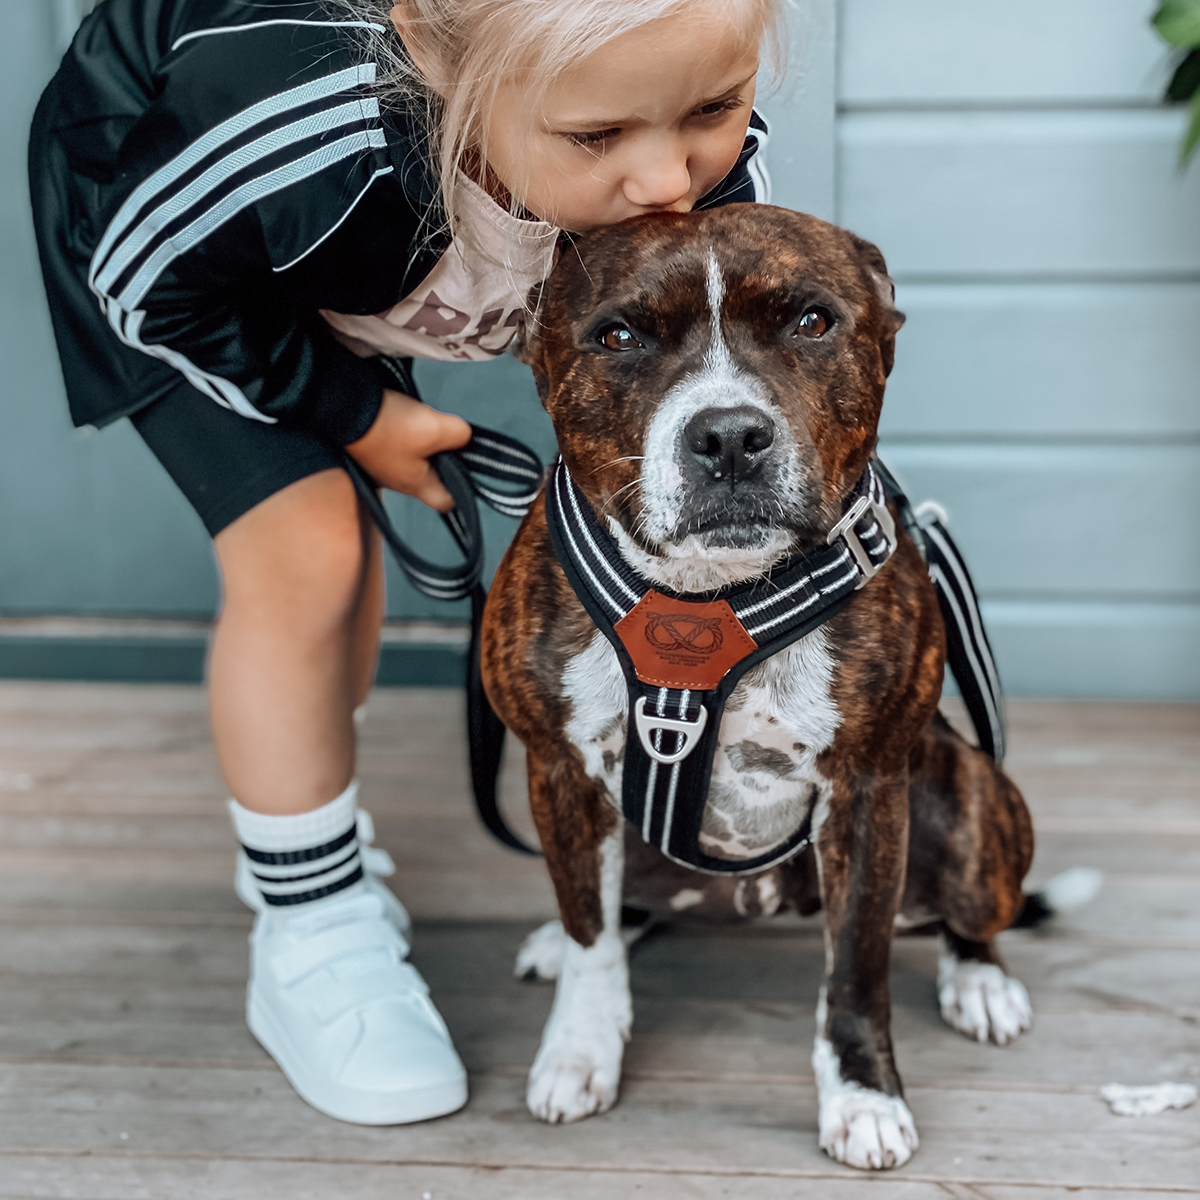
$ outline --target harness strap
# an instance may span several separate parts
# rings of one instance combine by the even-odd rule
[[[809,842],[809,823],[769,851],[748,859],[729,859],[702,851],[700,838],[725,703],[746,671],[829,620],[888,560],[898,543],[882,482],[870,465],[847,499],[843,516],[830,532],[826,549],[785,560],[757,579],[703,596],[677,594],[646,580],[629,566],[611,533],[600,524],[561,460],[554,468],[545,494],[549,531],[560,564],[584,606],[618,653],[629,692],[629,715],[623,766],[622,812],[649,843],[680,864],[713,874],[743,874],[763,870],[798,853]]]
[[[938,599],[947,638],[947,663],[957,682],[981,748],[1000,764],[1006,753],[1006,728],[1003,693],[996,664],[980,611],[975,587],[959,549],[948,531],[946,513],[936,504],[928,501],[914,509],[895,477],[878,460],[875,465],[909,532],[926,561]]]

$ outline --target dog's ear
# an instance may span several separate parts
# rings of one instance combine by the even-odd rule
[[[527,297],[524,316],[518,326],[510,351],[513,356],[531,368],[539,397],[544,403],[548,394],[548,373],[544,362],[540,320],[539,319],[544,281],[532,287]]]
[[[862,267],[881,304],[883,320],[880,347],[885,376],[890,375],[894,364],[896,334],[906,321],[905,314],[895,308],[895,289],[893,281],[888,273],[885,259],[877,247],[863,239],[854,237]]]

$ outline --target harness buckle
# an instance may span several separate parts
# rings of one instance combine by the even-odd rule
[[[860,496],[846,513],[830,531],[827,537],[827,544],[832,544],[840,537],[844,539],[858,566],[862,576],[856,588],[861,589],[890,559],[898,544],[893,519],[885,504],[876,503],[869,494]],[[888,545],[888,554],[881,563],[875,564],[858,536],[855,527],[869,509],[875,518]]]
[[[707,724],[708,710],[701,704],[696,720],[690,720],[667,717],[645,712],[647,700],[644,696],[638,698],[634,710],[635,726],[642,746],[648,755],[657,762],[668,765],[683,761],[699,744],[700,736]],[[683,740],[680,748],[670,753],[665,753],[654,746],[650,736],[655,729],[682,735]]]

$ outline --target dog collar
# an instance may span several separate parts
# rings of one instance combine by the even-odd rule
[[[629,717],[623,771],[622,810],[646,841],[680,864],[711,873],[744,874],[763,870],[796,854],[810,841],[810,820],[783,845],[750,860],[729,860],[704,853],[699,840],[725,702],[746,670],[828,621],[889,560],[898,542],[880,476],[870,464],[847,499],[844,514],[828,535],[827,546],[817,553],[789,558],[755,580],[704,594],[682,594],[660,587],[633,569],[624,559],[613,536],[601,525],[561,459],[554,467],[545,496],[550,537],[560,565],[585,608],[617,652],[629,689]]]

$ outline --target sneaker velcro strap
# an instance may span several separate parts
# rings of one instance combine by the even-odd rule
[[[408,949],[401,935],[392,923],[382,918],[373,918],[333,927],[308,937],[301,943],[280,952],[271,958],[271,967],[278,981],[286,987],[306,975],[350,955],[378,949],[389,950],[399,962]]]
[[[317,1019],[324,1023],[331,1023],[347,1013],[360,1010],[376,1002],[392,999],[409,999],[415,994],[423,999],[428,996],[428,987],[418,971],[408,963],[400,963],[391,967],[375,970],[343,981],[335,988],[331,988],[311,1000],[312,1010]]]

